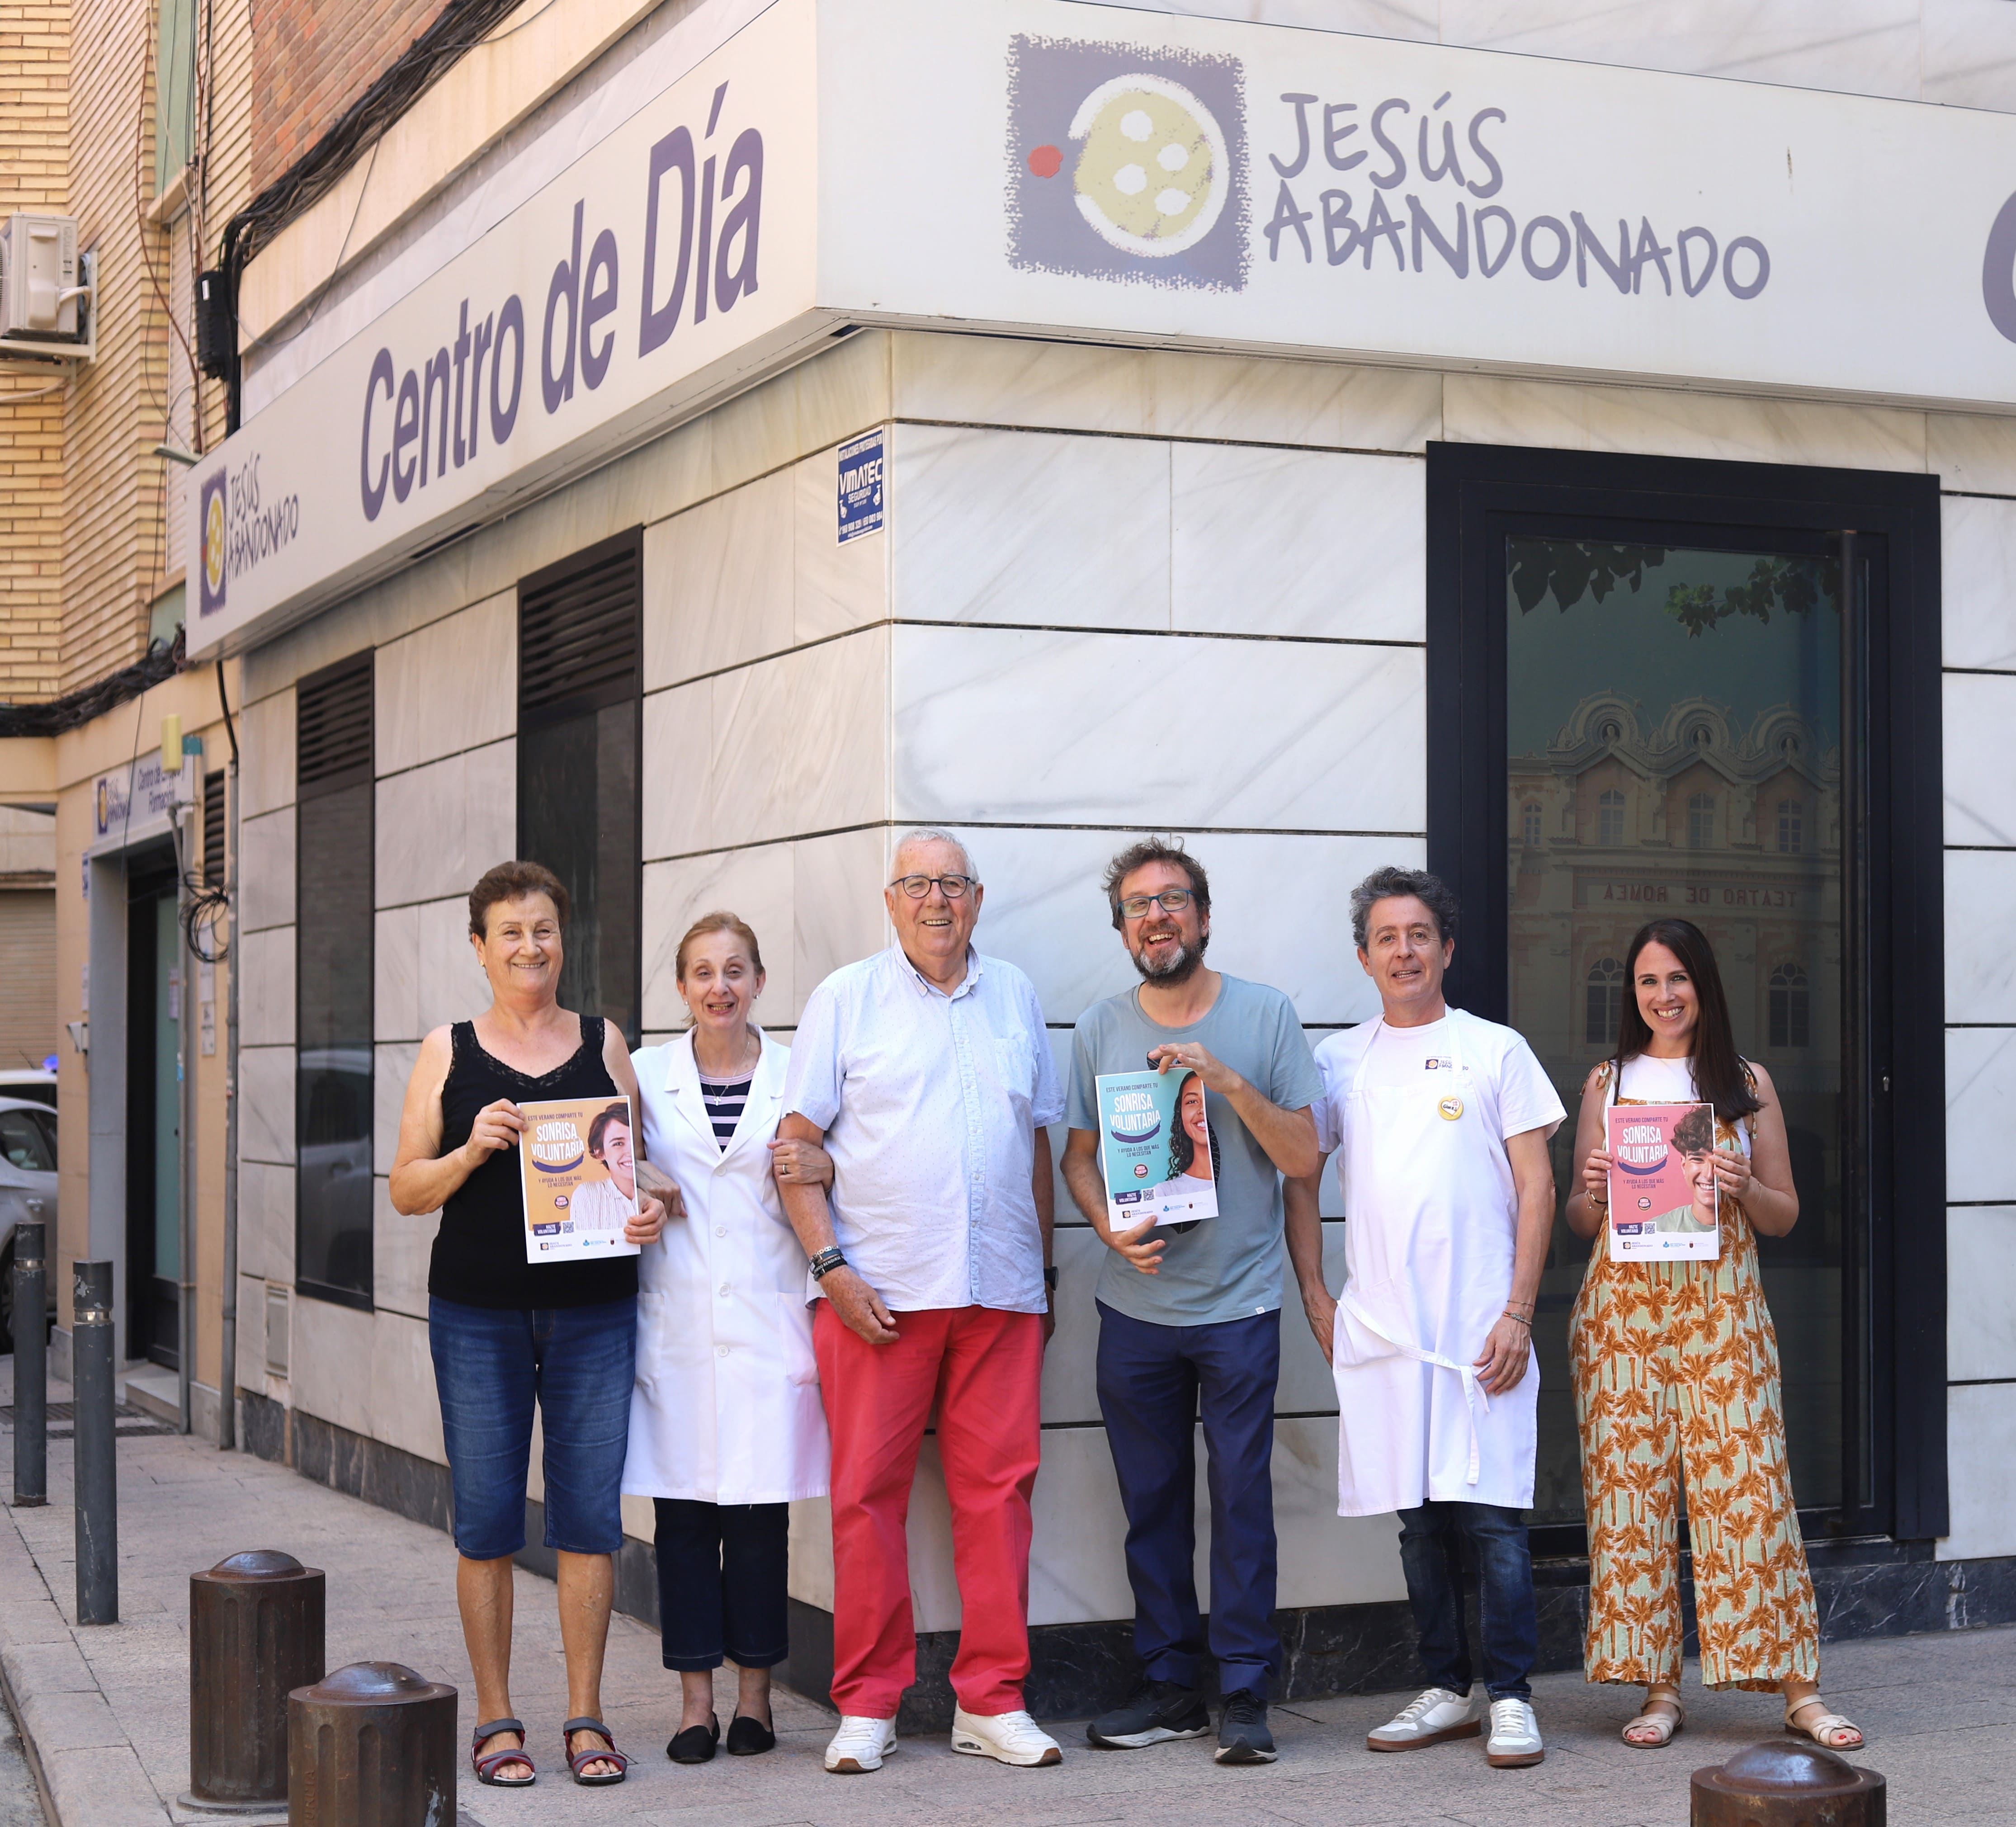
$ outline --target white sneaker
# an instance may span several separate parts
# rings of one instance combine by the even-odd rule
[[[898,1750],[894,1720],[843,1714],[839,1728],[825,1751],[825,1768],[830,1772],[844,1774],[868,1773],[880,1768],[884,1758]]]
[[[1511,1696],[1490,1703],[1491,1728],[1486,1746],[1488,1764],[1496,1768],[1516,1768],[1538,1764],[1543,1760],[1544,1750],[1539,1728],[1532,1705],[1524,1699]]]
[[[996,1715],[977,1715],[956,1708],[950,1745],[953,1752],[991,1757],[1003,1764],[1022,1767],[1057,1765],[1061,1762],[1061,1750],[1057,1742],[1042,1730],[1026,1710],[1015,1710]]]
[[[1483,1710],[1481,1694],[1467,1697],[1445,1688],[1432,1687],[1421,1692],[1388,1723],[1374,1729],[1367,1737],[1367,1749],[1375,1752],[1395,1752],[1427,1746],[1481,1733]]]

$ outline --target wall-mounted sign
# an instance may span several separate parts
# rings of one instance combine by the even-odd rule
[[[840,446],[837,455],[837,543],[844,544],[855,538],[883,530],[884,521],[886,482],[883,430],[878,429]]]

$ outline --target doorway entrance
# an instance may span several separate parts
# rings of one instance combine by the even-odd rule
[[[128,1354],[174,1368],[179,1366],[179,1286],[181,1277],[179,1040],[183,996],[181,939],[172,850],[166,843],[133,853],[128,866],[127,1233]]]
[[[1943,1179],[1943,1089],[1937,484],[1934,478],[1471,446],[1429,447],[1430,864],[1455,887],[1465,910],[1450,998],[1526,1036],[1571,1113],[1553,1144],[1557,1200],[1569,1190],[1575,1116],[1589,1070],[1615,1049],[1630,938],[1654,917],[1690,919],[1715,948],[1741,1053],[1767,1066],[1784,1106],[1802,1214],[1790,1236],[1759,1241],[1765,1289],[1779,1340],[1793,1490],[1809,1539],[1935,1536],[1945,1527],[1943,1368],[1922,1347],[1944,1333],[1944,1204],[1925,1178]],[[1543,1552],[1582,1552],[1582,1501],[1566,1329],[1590,1247],[1569,1233],[1557,1210],[1534,1333],[1542,1373],[1534,1529]],[[1910,1160],[1909,1205],[1894,1197],[1892,1163]]]

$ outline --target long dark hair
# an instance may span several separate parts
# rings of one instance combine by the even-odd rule
[[[1710,941],[1700,929],[1685,919],[1668,918],[1648,922],[1633,937],[1628,949],[1618,1045],[1613,1070],[1619,1083],[1624,1063],[1644,1052],[1653,1036],[1636,1001],[1636,966],[1640,953],[1649,944],[1661,944],[1675,955],[1695,987],[1698,1013],[1693,1038],[1692,1068],[1697,1095],[1714,1106],[1719,1117],[1735,1119],[1755,1113],[1762,1107],[1734,1044],[1724,991]]]

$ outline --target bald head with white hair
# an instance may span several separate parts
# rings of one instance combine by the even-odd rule
[[[964,980],[970,940],[985,894],[969,852],[961,841],[946,833],[926,827],[908,830],[896,844],[884,902],[905,956],[923,976],[948,994]],[[931,879],[924,894],[913,898],[901,885],[906,877]],[[963,883],[963,893],[945,894],[947,879]]]

